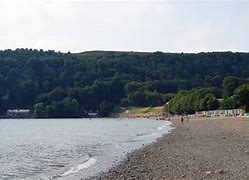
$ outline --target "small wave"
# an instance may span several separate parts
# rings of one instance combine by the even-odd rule
[[[82,170],[88,168],[96,163],[96,159],[94,158],[89,158],[88,160],[80,164],[75,167],[71,167],[70,169],[66,171],[62,174],[60,176],[62,177],[77,173],[78,173]]]
[[[129,140],[119,141],[125,143],[138,142],[143,141],[140,139],[133,139]]]
[[[163,125],[159,127],[156,129],[161,130],[165,128],[165,125]]]
[[[143,136],[151,134],[147,132],[143,132],[145,133],[139,133],[135,135],[137,136]]]

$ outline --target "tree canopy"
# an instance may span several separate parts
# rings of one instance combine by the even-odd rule
[[[248,83],[249,71],[249,53],[243,53],[221,52],[190,54],[178,53],[166,53],[158,52],[150,53],[128,52],[95,51],[72,54],[59,52],[28,49],[17,49],[0,51],[0,113],[4,114],[7,109],[18,108],[28,108],[33,109],[37,117],[80,117],[85,116],[86,112],[93,111],[98,111],[104,116],[109,115],[113,108],[120,105],[125,106],[160,106],[171,100],[172,104],[172,110],[192,112],[196,110],[209,109],[220,107],[233,107],[241,105],[249,105],[242,99],[247,96],[245,92],[249,91],[242,85]],[[223,98],[227,101],[222,105],[216,102],[218,98]],[[236,99],[236,103],[232,103],[235,99],[230,99],[234,94],[241,98]],[[182,103],[176,103],[179,99]]]

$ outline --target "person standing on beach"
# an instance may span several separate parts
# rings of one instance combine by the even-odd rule
[[[184,119],[182,114],[181,119],[181,123],[183,124]]]
[[[187,115],[187,124],[189,120],[189,115]]]

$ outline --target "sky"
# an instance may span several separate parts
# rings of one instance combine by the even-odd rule
[[[230,0],[180,0],[129,0],[125,1],[117,0],[113,1],[95,0],[0,0],[0,49],[7,49],[26,48],[50,50],[65,52],[78,52],[95,50],[141,51],[152,52],[156,51],[169,52],[183,52],[194,53],[199,52],[222,51],[249,52],[249,1]]]

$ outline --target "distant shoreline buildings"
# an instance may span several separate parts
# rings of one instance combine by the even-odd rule
[[[195,114],[197,116],[241,116],[245,114],[246,113],[245,109],[230,109],[226,110],[218,110],[202,111],[196,111]]]
[[[31,113],[30,114],[30,109],[9,109],[6,114],[8,118],[26,118],[30,117]]]

